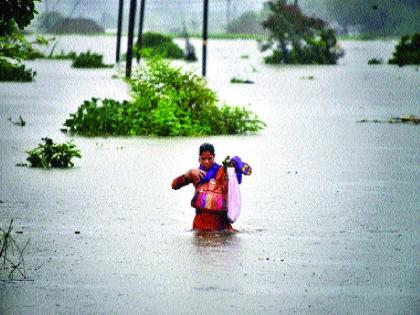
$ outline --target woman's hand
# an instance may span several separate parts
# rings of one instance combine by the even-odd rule
[[[189,169],[185,175],[186,178],[191,178],[191,176],[193,176],[197,178],[201,179],[206,175],[206,171],[198,169]]]

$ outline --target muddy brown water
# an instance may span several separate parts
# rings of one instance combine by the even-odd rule
[[[342,42],[346,54],[337,66],[274,67],[264,65],[255,43],[251,41],[219,41],[209,43],[208,80],[223,102],[250,106],[269,126],[257,135],[192,138],[160,138],[126,137],[98,138],[71,137],[60,132],[63,122],[83,101],[93,96],[123,99],[128,98],[128,88],[121,80],[111,79],[114,69],[96,71],[71,69],[68,61],[35,61],[27,63],[39,73],[34,84],[0,83],[0,223],[4,229],[13,217],[17,242],[31,241],[24,255],[29,282],[0,282],[0,314],[131,313],[174,314],[257,313],[414,314],[420,311],[419,173],[420,151],[418,126],[358,123],[360,119],[386,119],[404,114],[420,114],[420,76],[416,67],[368,66],[367,61],[372,57],[388,59],[391,55],[395,42]],[[191,186],[175,192],[170,189],[171,179],[197,164],[197,147],[204,141],[213,142],[219,163],[226,155],[238,154],[253,166],[253,176],[245,178],[242,186],[243,208],[234,234],[195,234],[190,231],[194,212],[188,204],[193,192]],[[83,153],[73,169],[48,171],[13,166],[26,158],[25,150],[35,147],[45,135],[59,141],[73,139]],[[59,48],[83,50],[87,47],[104,53],[108,62],[113,60],[114,38],[69,36],[61,39]],[[256,81],[255,85],[230,85],[233,75]],[[27,123],[25,127],[14,126],[7,119],[17,120],[20,114]],[[199,64],[187,66],[200,72]]]

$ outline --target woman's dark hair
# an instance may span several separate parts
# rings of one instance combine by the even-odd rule
[[[209,152],[213,155],[215,154],[215,150],[213,145],[209,143],[204,143],[200,145],[199,150],[199,155],[200,155],[204,152],[208,151]]]

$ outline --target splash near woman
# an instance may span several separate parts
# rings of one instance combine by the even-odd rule
[[[184,174],[174,179],[172,183],[172,188],[176,190],[192,183],[195,188],[194,196],[191,201],[191,206],[196,209],[196,213],[193,223],[193,231],[234,231],[234,230],[227,216],[227,206],[228,184],[225,168],[215,162],[215,154],[214,145],[207,143],[203,143],[199,149],[199,168],[189,170]],[[246,175],[250,175],[252,171],[251,167],[247,163],[243,163],[239,157],[235,157],[231,159],[231,165],[235,167],[238,183],[242,182],[242,174]]]

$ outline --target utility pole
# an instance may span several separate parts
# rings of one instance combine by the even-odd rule
[[[121,36],[122,26],[123,16],[123,12],[124,0],[119,0],[118,19],[117,30],[117,34],[116,53],[116,63],[119,63],[120,59],[120,52]]]
[[[129,20],[128,31],[127,53],[126,54],[126,78],[131,78],[132,56],[133,37],[134,31],[135,16],[136,10],[136,4],[137,0],[130,0]]]
[[[139,21],[138,33],[137,44],[137,55],[136,53],[137,62],[139,62],[141,57],[142,40],[142,36],[144,20],[144,16],[145,2],[147,0],[141,0],[140,12]]]
[[[202,57],[202,76],[205,77],[206,75],[206,63],[207,53],[208,33],[208,0],[204,0],[204,4],[203,21],[203,32],[202,36],[203,40]]]

